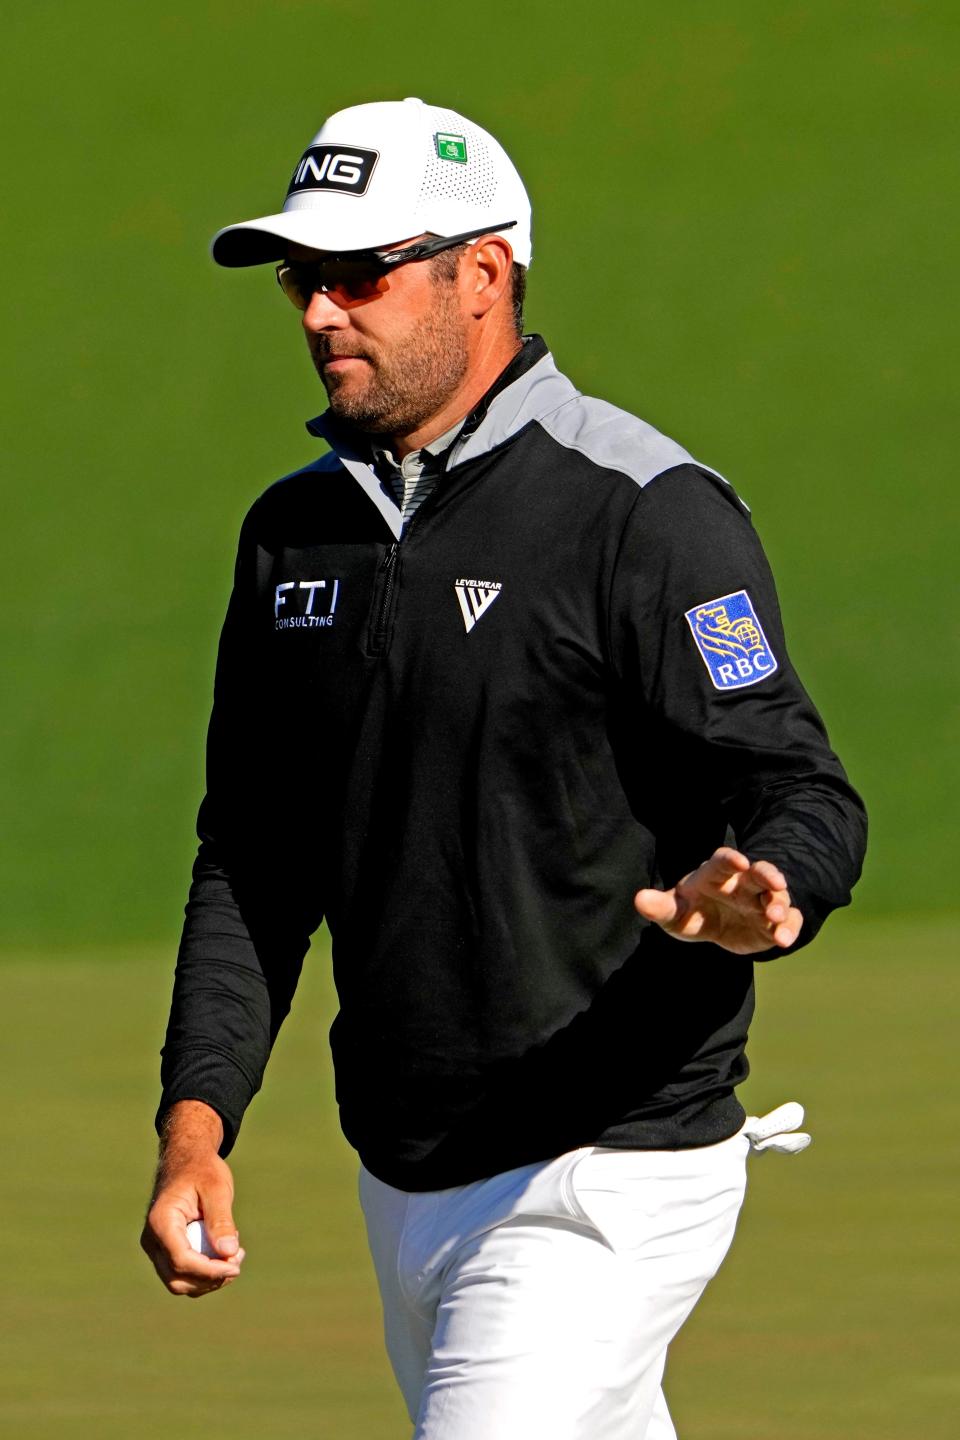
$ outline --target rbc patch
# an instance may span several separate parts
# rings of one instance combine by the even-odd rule
[[[699,651],[708,669],[714,687],[722,691],[745,687],[759,682],[775,672],[778,667],[748,595],[745,589],[698,605],[684,613]]]

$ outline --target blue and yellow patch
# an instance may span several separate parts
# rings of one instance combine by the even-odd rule
[[[684,613],[699,651],[709,672],[713,685],[719,690],[731,690],[755,684],[777,671],[778,663],[769,646],[747,592],[742,590],[698,605]]]

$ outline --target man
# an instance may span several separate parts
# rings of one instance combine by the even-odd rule
[[[575,391],[538,338],[519,333],[524,280],[531,256],[529,203],[518,174],[497,141],[462,116],[412,100],[356,106],[329,118],[296,167],[283,211],[218,233],[213,258],[227,267],[272,262],[301,319],[330,407],[309,429],[332,449],[263,494],[246,518],[219,656],[200,835],[164,1055],[160,1168],[142,1243],[171,1292],[201,1296],[241,1273],[227,1156],[291,1000],[310,935],[327,916],[340,1009],[331,1036],[343,1130],[362,1158],[361,1195],[383,1300],[388,1350],[420,1440],[665,1440],[674,1433],[660,1386],[667,1346],[728,1249],[743,1193],[749,1139],[797,1124],[797,1116],[750,1127],[736,1098],[753,1000],[752,964],[810,940],[830,910],[847,902],[863,855],[864,813],[787,658],[772,581],[746,510],[727,482],[640,420]],[[186,1225],[203,1216],[214,1255],[190,1249]]]

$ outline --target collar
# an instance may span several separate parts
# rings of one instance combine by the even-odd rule
[[[462,424],[459,435],[442,457],[443,471],[447,473],[499,447],[535,421],[542,419],[578,398],[580,392],[558,370],[540,335],[526,336],[522,347]],[[402,532],[402,514],[394,498],[385,492],[374,467],[369,439],[364,433],[336,419],[329,410],[306,424],[309,433],[326,441],[337,458],[375,506],[396,540]]]
[[[415,472],[424,466],[427,457],[436,458],[449,449],[462,430],[465,421],[459,420],[443,434],[427,444],[403,457],[402,462],[397,462],[390,450],[378,443],[378,437],[368,437],[374,466],[385,466],[387,470],[407,474],[412,468]]]

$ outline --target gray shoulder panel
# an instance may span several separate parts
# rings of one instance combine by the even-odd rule
[[[684,448],[641,419],[597,398],[578,396],[551,413],[540,417],[539,424],[562,447],[576,451],[600,466],[615,470],[629,477],[642,487],[665,471],[680,465],[697,463]]]
[[[602,400],[582,395],[568,378],[558,370],[549,352],[527,373],[496,396],[478,429],[454,444],[448,466],[449,470],[496,447],[534,421],[561,446],[582,454],[597,465],[626,475],[642,487],[666,470],[685,464],[699,464],[684,448],[642,420]],[[699,467],[725,480],[710,467]]]

